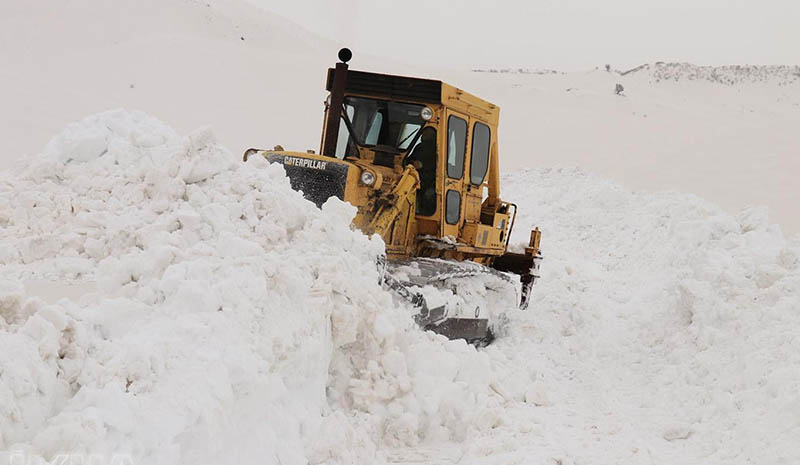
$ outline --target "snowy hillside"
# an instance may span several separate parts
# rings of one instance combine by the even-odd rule
[[[636,74],[645,74],[650,78],[650,82],[673,81],[705,81],[727,85],[762,83],[774,83],[778,85],[787,85],[800,82],[800,66],[756,66],[742,65],[720,66],[699,66],[688,63],[670,63],[659,62],[652,64],[645,64],[623,71],[611,69],[610,64],[608,71],[621,76]],[[503,74],[533,74],[537,75],[560,74],[567,74],[556,70],[523,68],[475,69],[471,71],[478,73]]]
[[[297,150],[318,149],[326,69],[334,63],[338,46],[282,18],[240,0],[151,0],[108,3],[100,0],[73,0],[57,4],[0,2],[0,102],[0,168],[9,167],[13,161],[36,153],[64,126],[87,115],[116,108],[138,109],[156,115],[184,134],[204,125],[212,125],[221,142],[237,157],[247,148],[279,145]],[[636,189],[689,191],[720,204],[733,214],[750,205],[768,205],[771,219],[789,232],[800,233],[800,218],[794,211],[799,192],[793,175],[800,171],[800,139],[796,134],[800,121],[800,82],[795,79],[796,66],[713,68],[689,65],[658,64],[623,76],[602,71],[559,73],[536,71],[535,64],[520,64],[532,74],[474,73],[470,71],[431,69],[392,61],[392,57],[372,57],[355,50],[352,68],[444,79],[501,106],[501,167],[507,172],[530,167],[576,166]],[[698,77],[733,78],[735,85],[720,85]],[[625,98],[613,94],[616,83],[625,85]]]
[[[794,463],[800,459],[800,406],[797,335],[800,331],[800,242],[788,240],[756,208],[734,217],[691,195],[636,193],[578,170],[527,170],[505,177],[506,195],[520,203],[519,231],[536,224],[547,232],[547,262],[530,311],[509,310],[510,326],[493,345],[481,350],[416,329],[408,309],[379,287],[374,260],[383,245],[349,229],[353,209],[334,198],[319,210],[290,189],[281,168],[258,159],[236,164],[206,129],[181,137],[162,123],[143,114],[117,111],[91,117],[66,128],[26,168],[5,174],[0,182],[0,277],[0,362],[0,449],[10,451],[4,458],[40,456],[49,461],[61,453],[124,454],[136,463],[518,463]]]
[[[673,67],[666,65],[623,75],[599,69],[582,73],[452,73],[444,77],[501,105],[500,146],[502,153],[501,167],[506,172],[532,167],[575,166],[613,179],[635,189],[691,192],[721,205],[733,214],[751,206],[768,206],[771,221],[778,223],[789,233],[800,233],[800,217],[796,213],[800,192],[794,179],[800,171],[800,137],[796,134],[800,123],[800,80],[791,81],[794,67],[740,68],[740,74],[725,74],[725,67],[707,72],[707,76],[727,76],[740,81],[731,85],[695,77],[712,68],[698,67]],[[615,84],[621,84],[625,90],[621,96],[614,93]],[[676,81],[672,76],[683,76]]]
[[[249,146],[266,140],[265,128],[288,126],[281,134],[282,144],[304,146],[318,139],[319,113],[324,97],[325,66],[337,47],[283,19],[238,0],[159,0],[108,2],[101,0],[72,0],[54,4],[50,2],[0,2],[0,101],[4,102],[0,111],[0,167],[8,168],[13,161],[39,152],[46,142],[65,125],[91,114],[121,107],[151,111],[185,133],[210,123],[219,129],[221,139],[238,155]],[[317,58],[318,49],[331,50],[324,60]],[[290,94],[285,89],[299,89]]]
[[[720,66],[716,67],[708,66],[698,66],[686,63],[664,63],[660,62],[651,65],[647,64],[619,73],[623,75],[643,73],[649,75],[651,82],[670,81],[705,81],[727,85],[766,83],[780,86],[796,84],[800,83],[800,66]]]

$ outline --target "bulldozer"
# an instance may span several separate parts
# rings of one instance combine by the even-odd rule
[[[540,250],[541,231],[532,229],[528,246],[520,253],[509,252],[509,240],[517,214],[516,204],[501,200],[498,143],[499,107],[442,81],[350,70],[348,64],[353,54],[347,49],[341,49],[334,68],[328,68],[323,124],[319,153],[287,151],[278,145],[272,150],[249,148],[242,157],[263,156],[270,162],[282,164],[293,188],[319,207],[333,196],[358,208],[352,225],[368,235],[378,234],[385,242],[385,256],[378,260],[383,283],[413,306],[417,323],[426,330],[478,344],[491,342],[503,313],[497,308],[508,308],[507,296],[513,295],[519,308],[527,308],[542,258]],[[437,296],[437,306],[428,301]]]

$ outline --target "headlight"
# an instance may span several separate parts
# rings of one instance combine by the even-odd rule
[[[433,117],[433,110],[429,107],[425,107],[420,111],[420,115],[423,120],[428,121]]]
[[[372,173],[368,171],[364,171],[361,175],[360,180],[361,178],[361,182],[368,186],[372,185],[375,181],[375,175]]]

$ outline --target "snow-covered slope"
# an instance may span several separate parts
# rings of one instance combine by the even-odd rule
[[[646,64],[620,73],[621,75],[640,74],[645,74],[649,76],[651,82],[670,81],[704,81],[726,85],[766,83],[782,86],[800,83],[800,66],[749,66],[745,65],[725,66],[698,66],[687,63],[667,63],[659,62],[654,64]]]
[[[282,18],[240,0],[160,0],[109,2],[98,0],[72,0],[60,2],[1,2],[0,10],[0,168],[36,152],[66,124],[90,114],[119,107],[142,110],[159,117],[184,134],[206,124],[212,124],[221,142],[237,156],[251,146],[271,147],[277,144],[301,151],[318,148],[326,68],[333,64],[338,46]],[[476,73],[448,70],[430,70],[391,61],[391,57],[369,57],[354,49],[353,68],[445,79],[501,106],[501,144],[503,170],[509,171],[527,167],[578,166],[638,189],[691,191],[718,203],[734,214],[748,205],[767,205],[773,220],[792,232],[800,232],[800,218],[795,213],[795,201],[800,194],[792,178],[800,169],[800,140],[795,133],[800,124],[800,84],[795,75],[798,67],[704,67],[682,64],[654,64],[623,76],[603,71],[535,74]],[[625,85],[625,98],[612,94],[616,82]]]
[[[793,77],[798,67],[750,67],[712,68],[687,65],[658,65],[624,75],[598,70],[581,73],[454,73],[447,78],[501,105],[500,145],[502,170],[509,172],[528,167],[577,166],[614,179],[636,189],[690,192],[718,203],[733,213],[749,206],[768,205],[771,218],[790,233],[800,233],[800,217],[796,212],[800,190],[794,180],[800,169],[800,137],[796,134],[800,123],[800,80]],[[625,88],[623,97],[613,94],[617,82]],[[732,79],[734,84],[722,83],[721,79]]]
[[[646,75],[650,82],[673,81],[705,81],[713,83],[728,85],[763,83],[773,83],[780,86],[793,84],[800,81],[800,66],[731,65],[727,66],[699,66],[689,63],[661,62],[643,64],[627,70],[622,71],[614,69],[609,65],[607,71],[619,76],[638,75]],[[528,68],[487,68],[485,69],[474,69],[473,72],[495,74],[531,74],[536,75],[567,74],[556,70]]]
[[[408,309],[379,288],[374,260],[382,244],[349,229],[353,208],[333,199],[319,210],[290,189],[281,169],[256,159],[235,164],[206,128],[182,138],[164,124],[142,114],[118,111],[94,116],[68,127],[23,169],[4,174],[0,187],[1,316],[0,445],[5,461],[38,456],[51,461],[61,454],[123,455],[136,463],[547,463],[794,463],[799,460],[800,358],[800,243],[786,239],[756,208],[734,217],[692,195],[636,193],[578,170],[529,170],[505,177],[506,194],[520,203],[519,232],[535,224],[546,230],[546,265],[530,311],[509,310],[510,330],[484,351],[415,329]]]
[[[185,133],[205,124],[215,124],[222,140],[237,156],[251,144],[281,143],[304,148],[318,139],[319,118],[315,117],[325,99],[323,86],[327,61],[317,57],[319,50],[330,50],[327,56],[335,56],[336,47],[287,21],[238,0],[157,0],[110,2],[101,0],[72,0],[61,2],[0,2],[0,140],[0,167],[8,167],[15,160],[39,152],[44,144],[66,124],[93,113],[121,107],[145,110],[155,114]],[[278,133],[265,130],[286,127]]]

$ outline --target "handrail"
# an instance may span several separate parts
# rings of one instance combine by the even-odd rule
[[[514,207],[514,212],[511,223],[510,224],[504,246],[504,252],[508,250],[508,246],[510,242],[510,238],[512,233],[516,218],[518,209],[517,205],[514,203],[509,203],[507,204]]]

